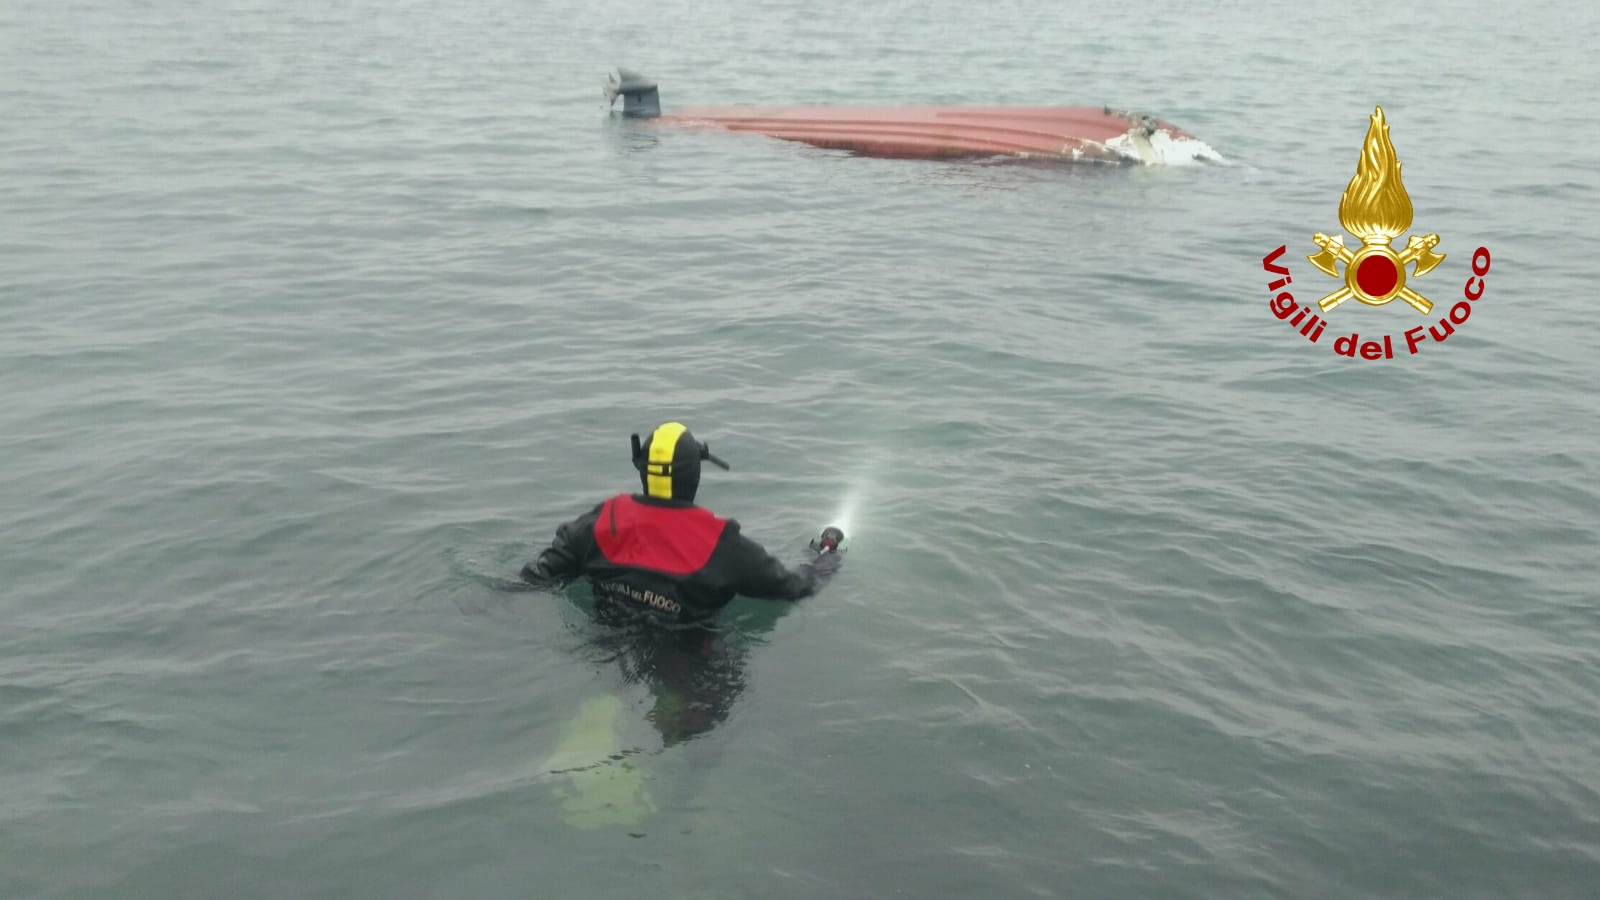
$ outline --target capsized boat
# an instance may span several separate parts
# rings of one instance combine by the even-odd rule
[[[733,106],[685,108],[670,114],[661,113],[658,85],[635,72],[618,67],[603,89],[611,106],[621,96],[624,116],[650,120],[653,125],[748,132],[876,157],[915,159],[943,159],[999,157],[1076,162],[1154,165],[1178,165],[1226,161],[1215,150],[1194,135],[1166,121],[1110,107],[1039,107],[911,106],[907,107]]]

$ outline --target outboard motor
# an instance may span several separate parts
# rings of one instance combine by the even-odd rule
[[[624,101],[623,115],[628,117],[653,118],[661,115],[657,84],[635,72],[619,67],[609,79],[604,88],[604,93],[610,105],[614,106],[616,98],[620,95]]]

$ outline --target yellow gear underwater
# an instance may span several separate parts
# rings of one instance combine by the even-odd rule
[[[667,422],[657,427],[642,444],[638,433],[631,435],[633,464],[639,471],[645,494],[655,498],[693,502],[698,488],[702,460],[709,461],[725,470],[730,468],[728,464],[711,453],[707,444],[698,441],[681,422]]]
[[[657,809],[646,787],[646,772],[624,755],[617,727],[625,707],[619,697],[608,695],[588,700],[565,729],[558,748],[545,764],[546,772],[571,778],[568,785],[556,787],[554,793],[561,802],[563,820],[573,827],[590,830],[612,825],[635,826]]]

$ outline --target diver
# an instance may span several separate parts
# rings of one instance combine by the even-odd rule
[[[521,582],[532,588],[560,588],[582,577],[589,579],[598,619],[609,624],[642,623],[671,631],[708,632],[736,594],[759,599],[794,601],[813,595],[839,567],[843,532],[831,526],[809,545],[815,555],[792,571],[756,541],[743,534],[737,521],[720,517],[695,502],[703,461],[730,468],[680,422],[666,422],[655,429],[644,444],[637,433],[632,435],[632,461],[639,474],[643,493],[619,493],[558,527],[553,542],[521,570]]]
[[[617,494],[558,527],[553,542],[521,570],[519,581],[502,583],[506,590],[560,589],[581,578],[589,579],[596,617],[602,624],[625,627],[596,639],[595,645],[618,663],[626,682],[647,684],[657,701],[647,717],[668,747],[704,733],[725,719],[744,685],[741,649],[729,646],[717,626],[722,610],[737,596],[793,602],[815,594],[840,565],[844,534],[832,526],[809,544],[814,557],[792,570],[743,532],[736,520],[724,519],[695,504],[703,461],[730,468],[678,421],[657,427],[645,442],[632,434],[632,455],[644,492]]]

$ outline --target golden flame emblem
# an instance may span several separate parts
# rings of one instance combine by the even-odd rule
[[[1306,258],[1330,277],[1340,277],[1335,263],[1345,263],[1344,286],[1318,301],[1324,313],[1352,297],[1367,305],[1381,306],[1398,297],[1425,315],[1431,310],[1432,303],[1406,286],[1406,265],[1417,263],[1412,277],[1421,277],[1441,263],[1446,255],[1432,252],[1439,242],[1438,234],[1411,235],[1405,248],[1397,253],[1389,245],[1412,225],[1413,207],[1401,179],[1401,163],[1389,138],[1389,126],[1380,107],[1376,106],[1355,173],[1343,194],[1339,206],[1339,221],[1345,230],[1362,241],[1362,247],[1353,252],[1345,247],[1342,234],[1332,238],[1318,231],[1312,238],[1322,251]]]

